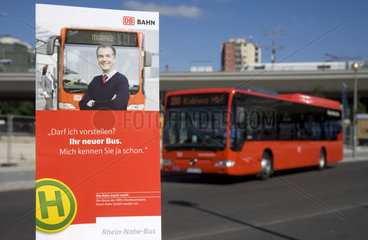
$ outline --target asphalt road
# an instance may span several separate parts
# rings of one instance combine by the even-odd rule
[[[34,213],[35,205],[35,200],[34,189],[28,189],[26,190],[12,191],[8,191],[0,192],[0,239],[9,240],[31,240],[35,239],[35,217]]]
[[[368,239],[368,161],[342,163],[322,171],[307,169],[278,172],[277,175],[265,181],[260,181],[253,177],[247,177],[235,178],[227,177],[171,175],[163,174],[162,179],[162,233],[163,239],[209,239],[213,240],[220,239],[314,239]],[[34,189],[25,190],[0,192],[0,239],[4,240],[13,239],[21,240],[26,239],[34,239]]]
[[[356,162],[340,164],[321,171],[310,169],[278,172],[276,176],[266,181],[259,181],[253,177],[231,178],[171,175],[162,177],[163,239],[173,239],[177,240],[192,239],[210,240],[223,239],[240,240],[251,239],[368,239],[368,162]]]

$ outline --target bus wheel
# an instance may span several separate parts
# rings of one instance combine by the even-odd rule
[[[318,170],[321,170],[325,168],[326,166],[326,154],[324,149],[321,149],[319,159],[318,166]]]
[[[261,171],[257,176],[262,180],[268,179],[271,175],[273,171],[272,160],[272,158],[269,153],[265,152],[264,152],[262,157],[261,164]]]

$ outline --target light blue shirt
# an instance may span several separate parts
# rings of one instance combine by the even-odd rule
[[[107,77],[106,82],[117,72],[115,69],[113,70],[108,74],[107,75]],[[106,74],[103,73],[103,76],[106,75]]]

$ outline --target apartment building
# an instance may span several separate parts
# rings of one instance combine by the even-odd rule
[[[260,63],[261,61],[261,48],[257,45],[252,42],[248,42],[243,38],[239,38],[237,39],[230,39],[229,41],[222,44],[222,52],[221,61],[222,71],[230,72],[231,71],[241,71],[245,67],[251,64]]]

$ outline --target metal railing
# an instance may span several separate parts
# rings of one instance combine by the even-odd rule
[[[27,162],[34,165],[35,157],[35,117],[33,116],[2,115],[0,115],[0,166],[11,166],[19,163],[23,163]],[[352,148],[352,126],[346,123],[343,128],[344,134],[344,146],[347,150]]]
[[[16,160],[34,159],[35,123],[35,117],[33,116],[2,115],[0,115],[0,148],[1,146],[0,165],[3,166],[10,166],[14,165]]]

